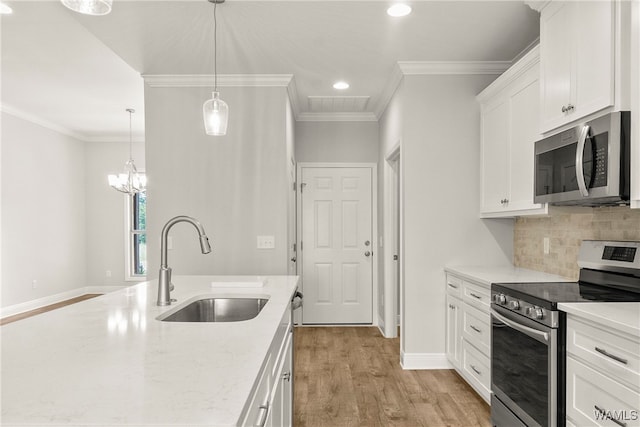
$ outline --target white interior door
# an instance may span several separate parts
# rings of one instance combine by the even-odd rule
[[[302,167],[302,240],[302,280],[304,292],[303,324],[343,324],[372,323],[372,274],[374,250],[372,235],[372,169],[368,167]]]

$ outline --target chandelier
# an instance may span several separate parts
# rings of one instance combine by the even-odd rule
[[[125,109],[129,114],[129,159],[125,164],[123,173],[117,174],[112,174],[108,175],[108,182],[111,187],[120,192],[132,195],[145,191],[146,185],[146,175],[138,172],[132,157],[132,114],[136,111],[133,109]]]

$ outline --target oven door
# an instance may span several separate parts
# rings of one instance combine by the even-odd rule
[[[530,427],[539,426],[556,427],[558,418],[558,389],[557,385],[558,365],[558,352],[557,329],[548,327],[523,316],[492,304],[491,315],[492,325],[491,348],[492,352],[491,367],[491,390],[494,396],[525,424]],[[500,424],[500,420],[492,414],[492,422],[499,427],[508,427]]]

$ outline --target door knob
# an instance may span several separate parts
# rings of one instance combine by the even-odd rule
[[[371,254],[371,252],[369,251],[367,251],[363,254],[367,257],[369,257]]]
[[[292,263],[293,262],[296,262],[297,260],[297,259],[295,256],[291,258]]]
[[[364,244],[366,245],[364,246],[369,246],[370,245],[370,241],[368,240],[366,240]]]

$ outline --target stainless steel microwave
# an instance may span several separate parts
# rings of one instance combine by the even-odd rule
[[[630,112],[614,112],[536,142],[535,147],[535,202],[559,205],[575,205],[592,206],[628,203],[630,190]]]

